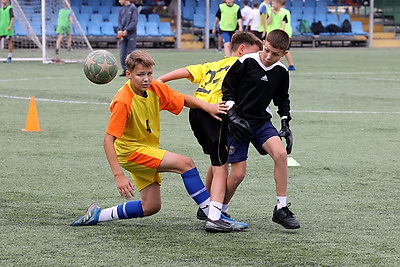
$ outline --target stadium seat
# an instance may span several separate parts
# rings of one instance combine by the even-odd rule
[[[307,0],[305,1],[304,2],[304,6],[305,8],[310,7],[314,8],[316,5],[316,1],[314,0]]]
[[[159,25],[160,21],[160,16],[157,14],[149,14],[148,17],[147,22],[153,22],[157,24],[157,26]]]
[[[81,14],[83,13],[77,15],[77,19],[79,22],[80,23],[86,23],[84,24],[88,25],[90,20],[89,19],[89,15],[85,13],[86,14]]]
[[[161,37],[161,35],[159,31],[158,26],[155,22],[147,22],[146,25],[146,31],[149,37],[150,36],[157,37]]]
[[[113,14],[111,13],[109,17],[109,22],[111,22],[113,26],[114,27],[118,27],[118,14]]]
[[[101,31],[103,35],[108,36],[116,36],[116,31],[115,33],[114,28],[111,22],[105,22],[101,24]]]
[[[109,20],[110,12],[110,8],[106,6],[100,6],[98,11],[98,15],[99,14],[102,16],[103,20],[109,21],[107,20]]]
[[[160,22],[159,27],[160,34],[163,36],[170,37],[174,37],[175,35],[171,28],[171,27],[170,23],[166,22]]]
[[[113,5],[113,1],[107,0],[100,0],[100,4],[102,7],[106,7],[110,10]]]
[[[326,20],[327,22],[326,14],[316,14],[314,18],[315,23],[316,22],[321,21],[321,22],[325,27],[326,25]]]
[[[103,23],[103,18],[101,14],[96,14],[98,13],[94,14],[93,14],[90,19],[91,24],[92,23],[101,24]]]
[[[183,19],[193,21],[193,16],[195,12],[195,8],[189,5],[190,6],[183,6],[182,9],[182,17]],[[186,1],[189,2],[193,2],[191,1]]]
[[[323,26],[326,26],[330,24],[333,24],[339,26],[340,26],[338,18],[336,14],[327,14],[327,16],[326,25]]]
[[[88,6],[92,7],[92,12],[97,13],[98,13],[100,5],[100,1],[98,0],[88,0]]]
[[[137,28],[137,36],[139,37],[143,37],[147,36],[146,28],[145,27],[145,23],[138,23]]]
[[[88,28],[88,35],[95,36],[100,36],[102,35],[101,30],[100,24],[94,23],[89,23]]]
[[[93,10],[91,6],[81,6],[80,9],[80,13],[83,14],[88,14],[86,15],[91,16],[93,14]]]
[[[363,30],[362,23],[359,21],[351,21],[352,31],[353,34],[358,35],[367,35],[367,33]]]
[[[339,16],[339,22],[341,26],[346,19],[351,22],[351,19],[349,14],[345,13],[341,14]]]
[[[139,14],[138,17],[138,23],[141,22],[146,23],[147,22],[147,18],[146,15],[142,14]]]
[[[25,36],[26,34],[22,27],[19,24],[17,20],[16,20],[14,24],[14,35],[17,36]]]
[[[201,28],[201,29],[205,28],[205,16],[202,14],[197,14],[197,13],[193,15],[193,26],[197,28]]]

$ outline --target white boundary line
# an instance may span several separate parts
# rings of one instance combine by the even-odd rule
[[[320,110],[291,110],[291,112],[298,113],[316,113],[337,114],[400,114],[400,111],[386,112],[382,111],[340,111]],[[36,101],[51,102],[61,103],[74,104],[81,104],[102,105],[109,105],[110,103],[99,102],[79,101],[60,100],[43,98],[35,98]],[[30,100],[30,97],[9,96],[7,95],[0,95],[0,98],[12,99],[29,100]]]

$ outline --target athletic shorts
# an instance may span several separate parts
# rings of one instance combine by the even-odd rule
[[[258,152],[262,155],[266,155],[268,153],[261,146],[270,138],[275,136],[279,136],[277,129],[273,125],[271,121],[268,121],[258,128],[253,129],[254,133],[249,141],[236,141],[232,136],[228,135],[227,141],[229,149],[228,160],[229,163],[233,163],[247,160],[248,156],[248,150],[250,141],[251,142]]]
[[[69,34],[71,33],[71,29],[70,25],[66,26],[57,26],[56,31],[57,34]]]
[[[194,134],[202,148],[204,153],[210,155],[211,166],[221,166],[227,162],[228,154],[227,146],[226,142],[227,130],[225,119],[223,122],[219,121],[214,118],[208,113],[201,109],[190,109],[189,116],[189,120],[192,130]]]
[[[127,157],[119,157],[118,159],[121,166],[122,167],[129,172],[135,184],[135,187],[140,191],[146,187],[156,182],[160,185],[162,181],[161,176],[157,171],[166,152],[166,150],[144,145],[142,145],[135,148],[133,153]]]
[[[221,35],[223,43],[226,43],[231,42],[232,35],[236,32],[234,31],[221,31]]]

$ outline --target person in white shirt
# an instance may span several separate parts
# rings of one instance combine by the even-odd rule
[[[244,6],[241,10],[242,21],[243,25],[243,30],[248,31],[249,29],[249,23],[250,15],[252,10],[248,5],[248,1],[246,0],[243,1],[243,6]]]
[[[259,22],[260,17],[259,8],[259,3],[256,1],[254,1],[252,5],[253,6],[252,10],[250,14],[249,23],[250,31],[257,37],[261,39],[261,32],[259,32],[260,20]]]

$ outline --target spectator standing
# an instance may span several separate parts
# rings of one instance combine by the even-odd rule
[[[3,8],[0,9],[0,41],[3,37],[7,40],[8,48],[8,56],[4,63],[11,63],[12,59],[12,53],[13,47],[12,38],[14,34],[14,15],[12,6],[9,4],[9,0],[2,0]]]
[[[126,76],[126,70],[127,68],[125,62],[127,55],[136,50],[137,35],[137,31],[138,13],[136,6],[128,0],[119,0],[119,4],[122,6],[119,11],[118,22],[118,30],[117,37],[119,40],[120,57],[121,65],[123,71],[120,76],[122,77]]]
[[[241,13],[243,25],[243,30],[248,31],[249,31],[250,26],[249,25],[250,15],[252,10],[253,9],[248,6],[248,1],[246,0],[243,1],[243,6],[245,6],[241,9]]]
[[[261,39],[261,33],[259,32],[260,22],[260,17],[259,8],[259,3],[256,1],[254,1],[252,5],[253,6],[252,11],[251,11],[249,20],[250,30],[254,35],[260,39]]]

